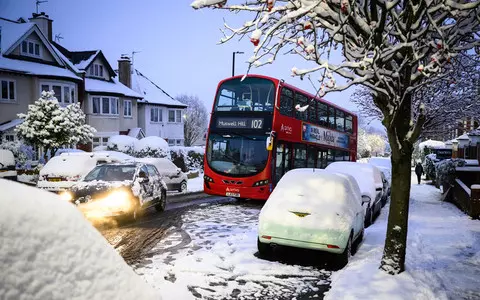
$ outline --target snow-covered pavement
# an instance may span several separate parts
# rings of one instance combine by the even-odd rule
[[[213,299],[243,298],[248,299],[291,299],[300,294],[307,294],[313,297],[322,297],[324,289],[328,288],[328,282],[322,279],[329,278],[330,272],[317,269],[313,267],[305,267],[264,260],[256,257],[257,225],[260,206],[247,206],[233,203],[228,205],[214,205],[191,211],[183,216],[183,225],[181,229],[172,228],[169,236],[155,247],[151,252],[161,253],[153,257],[150,264],[136,269],[150,284],[159,290],[164,299],[194,299],[198,297]]]
[[[326,294],[326,299],[410,299],[480,299],[480,221],[472,220],[452,204],[441,201],[441,192],[433,186],[424,183],[417,185],[412,181],[411,198],[406,265],[406,272],[396,276],[388,275],[378,269],[382,254],[387,222],[388,206],[383,209],[381,215],[372,226],[367,229],[364,241],[358,252],[346,268],[332,275],[331,290]]]

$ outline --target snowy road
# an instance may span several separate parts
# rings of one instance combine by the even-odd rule
[[[239,202],[223,198],[213,198],[208,202],[170,209],[163,213],[150,215],[140,222],[119,228],[103,230],[103,234],[133,268],[151,285],[161,292],[163,299],[193,299],[201,297],[205,299],[254,299],[258,298],[279,299],[322,299],[324,293],[329,287],[331,272],[317,266],[323,263],[316,252],[283,250],[271,261],[257,258],[256,233],[258,217],[262,203],[254,202]]]

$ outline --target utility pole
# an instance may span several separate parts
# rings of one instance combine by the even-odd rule
[[[238,54],[244,54],[244,52],[236,51],[234,52],[233,53],[232,68],[232,77],[234,76],[235,70],[235,55]]]

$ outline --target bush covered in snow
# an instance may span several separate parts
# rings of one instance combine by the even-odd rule
[[[5,142],[1,144],[0,145],[0,149],[4,149],[9,150],[14,154],[15,160],[17,166],[22,166],[28,161],[30,161],[34,159],[35,155],[35,153],[32,147],[21,143],[18,141],[14,142]]]
[[[447,185],[451,185],[454,183],[455,179],[455,173],[456,167],[462,167],[466,164],[465,160],[461,159],[447,159],[441,161],[436,164],[436,181],[437,185],[442,186]]]
[[[106,150],[115,151],[121,152],[129,155],[133,155],[135,151],[135,143],[139,141],[135,138],[125,135],[117,135],[109,138],[109,139]]]
[[[159,137],[155,136],[149,136],[135,142],[135,149],[134,156],[141,158],[145,157],[166,158],[171,159],[171,157],[168,143],[163,139]]]
[[[205,151],[204,147],[184,147],[176,146],[170,148],[170,151],[173,164],[174,163],[180,168],[185,172],[196,170],[203,170],[203,156]]]
[[[435,180],[436,176],[435,163],[437,162],[436,155],[437,154],[429,154],[425,156],[424,169],[424,171],[426,175],[426,179],[429,180]]]

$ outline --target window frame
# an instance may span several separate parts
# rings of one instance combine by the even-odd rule
[[[94,148],[100,146],[107,146],[110,138],[110,136],[94,136],[92,139],[92,148]],[[97,140],[97,141],[94,140],[98,139]],[[105,140],[106,138],[106,142]]]
[[[16,86],[17,88],[16,80],[0,78],[0,102],[17,102],[17,95]],[[6,82],[7,88],[7,98],[3,98],[3,82]],[[11,85],[13,82],[13,98],[11,98]]]
[[[294,103],[294,108],[295,108],[297,104],[301,107],[309,104],[309,97],[303,94],[304,93],[295,92]],[[304,112],[300,112],[300,111],[294,109],[295,113],[295,118],[302,121],[307,122],[309,121],[308,114],[308,107]],[[298,101],[297,100],[297,99],[301,99],[305,100],[304,102]]]
[[[91,96],[90,97],[91,107],[91,111],[93,115],[102,115],[107,116],[118,117],[119,115],[119,98],[117,97],[101,96],[97,96],[93,95]],[[104,100],[108,100],[108,113],[105,112],[104,107]],[[95,106],[94,104],[95,100],[98,100],[98,106],[99,112],[95,112],[94,110]],[[112,113],[112,102],[116,102],[116,113]]]
[[[159,107],[150,107],[150,123],[162,123],[163,121],[163,109]],[[152,120],[152,115],[153,111],[158,111],[157,116],[158,117],[156,121],[154,120]]]
[[[29,39],[24,39],[20,44],[20,52],[22,56],[27,56],[35,58],[41,58],[42,56],[42,48],[40,43],[36,41]],[[37,46],[38,48],[38,54],[36,54]],[[24,42],[26,46],[26,49],[24,49]],[[32,53],[30,53],[30,45],[31,47]]]
[[[104,68],[103,64],[98,63],[94,63],[90,65],[89,75],[93,77],[100,78],[104,78]]]
[[[133,107],[133,103],[132,100],[126,100],[125,98],[124,103],[124,109],[123,111],[124,117],[131,118],[133,117],[132,112]]]
[[[288,117],[295,117],[295,111],[294,107],[295,99],[295,94],[293,90],[286,87],[282,87],[280,94],[280,99],[279,108],[280,114],[281,114]],[[288,99],[291,104],[292,105],[285,105],[285,99]],[[284,92],[288,91],[291,92],[291,96]]]
[[[180,109],[169,109],[168,112],[168,123],[182,123],[182,110]],[[170,119],[172,111],[173,113],[173,120],[172,122],[171,117]]]
[[[39,82],[40,94],[44,91],[43,88],[44,86],[48,86],[48,91],[52,91],[54,86],[60,87],[61,91],[61,99],[58,98],[58,94],[54,96],[56,97],[58,102],[62,105],[67,105],[77,103],[76,92],[75,94],[76,89],[75,84],[69,83],[59,82],[45,81],[41,81]],[[65,87],[67,87],[69,91],[69,96],[67,97],[71,100],[68,102],[65,101],[66,96],[65,95]]]

